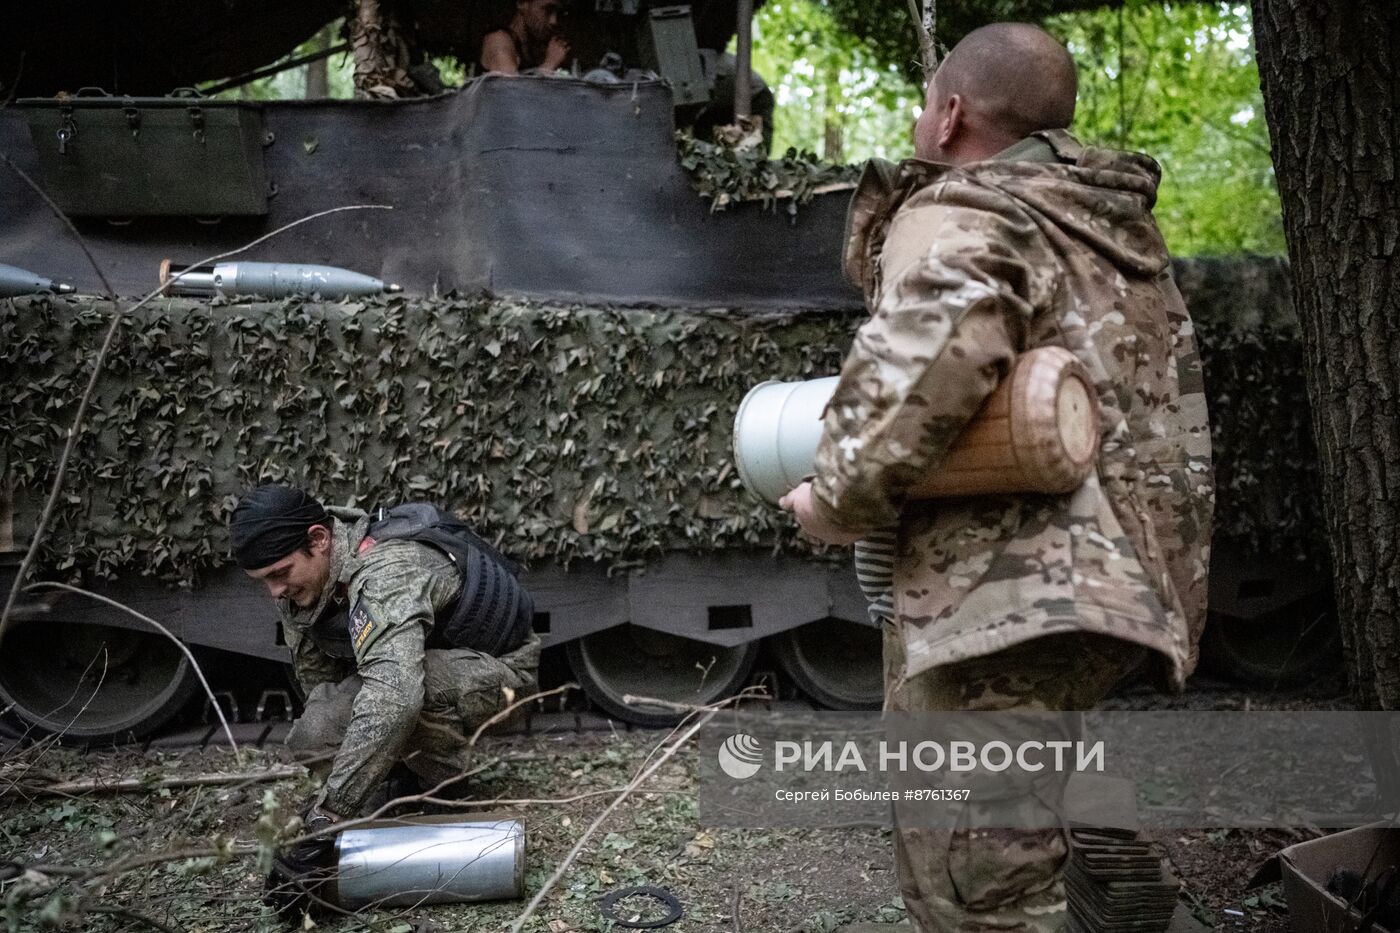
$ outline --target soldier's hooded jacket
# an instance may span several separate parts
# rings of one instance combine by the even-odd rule
[[[895,618],[906,648],[905,677],[1060,631],[1095,632],[1134,642],[1161,654],[1169,684],[1179,687],[1193,667],[1204,618],[1213,493],[1209,434],[1200,366],[1190,319],[1171,277],[1167,249],[1151,215],[1161,170],[1147,156],[1084,147],[1062,130],[1037,133],[991,160],[960,167],[910,160],[895,166],[871,164],[857,189],[848,224],[844,271],[863,289],[873,316],[859,329],[827,413],[816,465],[814,508],[825,520],[854,531],[898,527],[894,580]],[[940,463],[952,442],[1022,351],[1046,345],[1066,347],[1089,369],[1102,409],[1101,449],[1096,472],[1073,494],[970,497],[921,502],[906,501],[905,490]]]

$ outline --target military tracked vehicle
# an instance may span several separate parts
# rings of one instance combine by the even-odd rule
[[[742,492],[726,453],[734,408],[753,381],[831,374],[860,318],[860,297],[839,276],[845,191],[712,212],[676,159],[676,119],[692,121],[716,86],[698,64],[694,85],[663,73],[669,51],[721,50],[734,30],[736,4],[709,3],[681,12],[598,2],[598,20],[651,39],[651,56],[625,80],[483,76],[447,93],[404,100],[218,101],[170,90],[250,69],[282,54],[341,12],[338,4],[180,3],[180,16],[161,23],[157,4],[109,4],[133,18],[106,37],[90,23],[74,32],[49,31],[43,13],[0,48],[0,62],[26,61],[14,105],[0,111],[0,148],[74,219],[116,292],[136,296],[156,287],[162,262],[188,263],[235,248],[298,218],[352,203],[393,207],[345,213],[296,227],[239,258],[336,266],[403,285],[403,295],[361,301],[160,299],[130,322],[114,355],[45,552],[44,578],[77,578],[167,624],[188,644],[234,656],[286,661],[272,605],[225,560],[222,521],[233,495],[261,476],[289,477],[342,504],[425,498],[459,511],[527,566],[539,633],[603,712],[639,724],[672,722],[676,704],[712,702],[750,681],[761,652],[792,689],[827,707],[874,708],[881,702],[880,642],[846,561],[801,546],[784,520]],[[0,171],[0,261],[75,286],[81,294],[0,301],[8,429],[0,504],[0,582],[7,586],[34,526],[98,331],[110,312],[79,246],[16,175]],[[71,594],[28,594],[0,651],[0,706],[12,722],[89,743],[149,735],[187,705],[196,685],[184,655],[128,615]],[[1215,602],[1238,617],[1277,618],[1319,588],[1317,580],[1295,593],[1275,568],[1251,568],[1240,554]],[[1293,674],[1320,649],[1309,643],[1269,674]],[[140,27],[154,41],[138,47],[111,38]],[[139,48],[176,48],[182,35],[192,43],[162,61]],[[1199,296],[1233,272],[1205,269]],[[239,46],[261,12],[259,35]]]

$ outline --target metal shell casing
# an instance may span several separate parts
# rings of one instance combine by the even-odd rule
[[[751,493],[773,504],[812,473],[815,453],[823,431],[822,414],[836,387],[837,376],[797,382],[767,381],[753,388],[742,401],[736,415],[733,438],[735,463],[742,482]]]
[[[472,902],[521,898],[524,891],[525,826],[522,820],[507,817],[466,821],[452,815],[386,821],[346,830],[337,837],[338,866],[334,900],[349,911],[369,907]]]

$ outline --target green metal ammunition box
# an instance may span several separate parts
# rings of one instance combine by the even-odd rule
[[[646,27],[640,30],[639,52],[644,65],[660,74],[671,85],[676,106],[705,103],[710,96],[701,61],[689,6],[668,6],[655,8],[649,11]]]
[[[269,190],[263,163],[263,146],[270,141],[263,128],[262,114],[256,106],[236,101],[216,101],[195,97],[143,98],[99,96],[80,96],[69,98],[19,100],[26,115],[47,191],[64,211],[73,216],[127,217],[157,215],[266,215]]]

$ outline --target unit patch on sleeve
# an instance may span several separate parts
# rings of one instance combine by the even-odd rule
[[[358,599],[349,616],[349,635],[357,652],[374,629],[374,621],[369,611],[366,607],[363,599]]]

